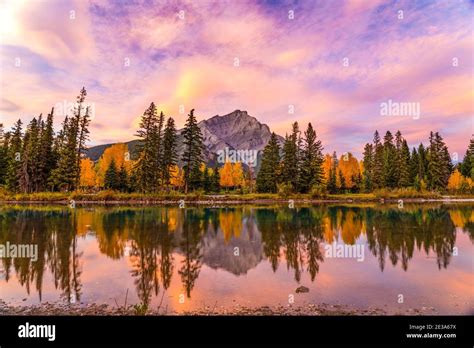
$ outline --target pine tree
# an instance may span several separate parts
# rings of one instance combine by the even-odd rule
[[[376,129],[374,136],[374,151],[373,174],[373,186],[375,189],[384,187],[384,148],[381,142],[379,134]]]
[[[82,155],[86,149],[86,142],[89,138],[89,130],[88,128],[90,124],[90,108],[87,106],[84,114],[82,113],[84,108],[84,103],[87,93],[84,87],[83,87],[80,92],[79,96],[77,98],[77,106],[75,110],[74,124],[74,128],[78,127],[76,131],[75,129],[77,140],[76,161],[75,168],[76,174],[75,187],[79,187],[80,173],[80,163]]]
[[[265,193],[275,193],[277,189],[278,176],[280,163],[280,147],[275,133],[272,133],[270,139],[268,143],[264,148],[262,158],[261,167],[257,175],[256,184],[258,192]]]
[[[117,189],[118,189],[123,192],[128,192],[129,186],[129,182],[128,173],[124,165],[124,163],[123,162],[117,174]]]
[[[206,166],[204,166],[203,171],[203,179],[202,177],[203,188],[205,192],[206,193],[210,193],[212,190],[212,186],[211,177],[209,174],[209,168]]]
[[[54,143],[54,134],[53,123],[54,107],[49,115],[47,116],[46,123],[42,122],[41,127],[41,131],[39,147],[40,154],[38,160],[37,158],[38,164],[39,178],[38,187],[38,191],[44,191],[52,170],[56,167],[56,158],[53,147]]]
[[[77,137],[78,131],[76,118],[70,118],[66,117],[63,123],[63,128],[61,136],[61,143],[59,144],[58,155],[58,162],[56,168],[52,171],[50,181],[53,186],[57,189],[67,191],[74,190],[76,181],[77,173],[76,167],[77,159]]]
[[[399,166],[398,170],[399,174],[398,179],[398,187],[406,187],[410,186],[411,182],[410,177],[410,153],[408,145],[405,139],[403,139],[400,151]]]
[[[30,193],[36,191],[39,177],[38,172],[38,167],[36,162],[39,156],[39,127],[37,118],[33,118],[26,130],[24,138],[21,156],[21,164],[19,176],[19,188],[22,193]]]
[[[281,167],[281,180],[282,182],[291,184],[294,191],[298,191],[298,187],[300,163],[299,159],[300,155],[299,140],[299,127],[296,121],[292,126],[292,133],[290,136],[286,136],[285,141],[283,148],[283,153]]]
[[[141,192],[152,192],[156,191],[157,160],[158,156],[155,141],[156,141],[157,119],[157,112],[155,104],[152,102],[148,108],[145,111],[141,118],[140,125],[140,129],[138,130],[136,135],[140,138],[140,143],[138,147],[139,156],[134,169],[134,176],[137,180],[136,185]]]
[[[338,189],[337,184],[337,173],[338,163],[337,154],[334,150],[332,157],[331,163],[331,167],[329,171],[329,177],[327,185],[327,189],[329,193],[333,194],[337,193]]]
[[[416,179],[417,177],[419,181],[420,179],[419,174],[420,160],[419,155],[415,147],[413,147],[411,156],[410,161],[410,183],[414,185]]]
[[[322,152],[323,148],[320,140],[317,139],[317,136],[310,122],[305,132],[304,147],[302,153],[300,183],[300,192],[307,193],[315,185],[322,185],[324,173],[322,165],[324,160]]]
[[[7,171],[8,163],[8,135],[4,133],[4,128],[2,123],[0,123],[0,185],[4,185],[6,182]]]
[[[346,187],[346,183],[345,178],[341,170],[339,170],[338,173],[339,181],[340,185],[340,189],[341,193],[345,193]]]
[[[374,148],[372,144],[367,143],[364,148],[363,159],[363,165],[364,169],[363,174],[363,182],[364,190],[367,192],[371,192],[373,188],[373,182],[374,160],[374,153],[373,148]]]
[[[213,168],[211,178],[211,192],[213,192],[218,193],[220,190],[220,177],[219,168],[216,166],[217,167]]]
[[[200,168],[202,161],[203,140],[200,128],[198,126],[197,121],[194,115],[194,109],[192,109],[189,114],[184,128],[182,132],[184,146],[184,150],[182,158],[184,174],[185,188],[185,194],[189,190],[193,190],[199,188],[201,181],[201,175]]]
[[[156,150],[155,166],[156,170],[156,181],[155,186],[163,188],[163,184],[164,158],[163,135],[163,131],[164,121],[165,117],[163,112],[161,112],[157,120],[155,132],[154,130],[153,135],[153,143]]]
[[[11,133],[11,138],[9,143],[8,154],[8,160],[6,182],[7,188],[11,191],[16,193],[19,189],[19,183],[21,163],[22,141],[22,124],[21,120],[18,120],[13,127]]]
[[[71,117],[66,117],[63,123],[63,127],[53,148],[52,154],[57,153],[57,165],[51,172],[49,183],[52,187],[61,190],[71,191],[78,187],[80,182],[81,162],[81,158],[86,148],[85,145],[88,139],[90,119],[90,108],[83,105],[87,94],[84,86],[77,97],[77,105],[74,110],[74,115]]]
[[[400,181],[400,177],[401,173],[400,173],[402,162],[402,150],[403,140],[404,140],[400,131],[399,129],[395,134],[395,163],[393,163],[394,167],[394,179],[397,187],[400,187],[399,183]]]
[[[471,179],[474,180],[474,138],[470,138],[470,142],[462,163],[461,164],[461,174],[466,177]]]
[[[104,186],[109,189],[115,190],[119,188],[119,184],[120,184],[116,165],[114,159],[112,159],[109,166],[106,171],[105,174],[104,182]]]
[[[386,187],[393,188],[397,186],[396,169],[396,149],[393,143],[393,137],[390,131],[387,131],[384,137],[383,152],[383,170],[384,184]]]
[[[443,190],[446,188],[452,169],[452,165],[447,147],[438,132],[434,133],[430,131],[430,145],[428,149],[428,184],[430,189],[437,190]]]
[[[177,144],[177,138],[175,124],[174,119],[170,117],[167,121],[164,132],[163,141],[163,150],[162,173],[162,177],[163,185],[169,185],[170,181],[170,171],[173,166],[177,163],[177,149],[176,151]]]
[[[428,161],[427,151],[422,143],[419,144],[418,151],[419,161],[418,176],[420,180],[427,181]]]

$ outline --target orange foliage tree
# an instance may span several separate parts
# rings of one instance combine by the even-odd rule
[[[113,159],[118,170],[123,165],[129,174],[132,167],[132,162],[130,159],[130,155],[127,144],[119,143],[111,146],[106,149],[100,158],[97,164],[97,182],[98,186],[103,186],[104,184],[105,173]]]
[[[173,165],[170,169],[170,184],[176,188],[183,188],[184,186],[184,174],[183,170],[178,167],[178,165]]]
[[[448,191],[455,193],[467,193],[474,189],[474,184],[471,178],[467,178],[462,175],[457,168],[450,176],[449,178],[447,187]]]
[[[329,180],[330,171],[332,164],[332,157],[330,154],[326,154],[324,158],[323,164],[324,178],[325,182],[327,183]]]
[[[96,173],[94,167],[94,162],[88,158],[82,158],[81,161],[80,185],[80,187],[87,188],[94,187],[96,184]]]
[[[350,153],[346,153],[341,156],[338,164],[337,171],[341,171],[343,176],[345,180],[345,185],[347,189],[353,188],[355,184],[353,179],[359,175],[360,175],[359,161]],[[340,183],[338,179],[338,185],[340,188]]]
[[[244,183],[244,175],[242,165],[240,162],[233,163],[229,162],[226,162],[220,171],[220,186],[227,188],[238,187],[242,186]]]

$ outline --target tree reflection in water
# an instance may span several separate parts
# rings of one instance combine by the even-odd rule
[[[406,205],[403,209],[372,205],[334,206],[324,205],[291,209],[282,207],[257,207],[199,208],[119,207],[109,208],[101,207],[72,209],[54,206],[33,207],[7,206],[0,208],[0,244],[37,244],[39,254],[36,263],[26,258],[1,258],[5,281],[10,281],[14,270],[20,284],[29,294],[33,285],[41,301],[44,271],[51,272],[54,284],[64,298],[80,300],[82,263],[81,238],[95,238],[100,253],[113,260],[129,257],[131,272],[139,299],[148,305],[152,297],[169,288],[173,277],[179,277],[186,296],[190,298],[203,265],[225,270],[236,275],[245,274],[263,260],[268,260],[274,272],[284,263],[288,269],[293,271],[295,281],[299,282],[306,271],[314,282],[324,259],[323,244],[336,242],[345,244],[364,243],[378,262],[381,271],[390,263],[407,271],[414,254],[420,252],[436,258],[438,269],[447,268],[451,260],[456,240],[456,227],[468,235],[474,244],[474,215],[472,205]],[[238,262],[234,255],[236,247],[239,251]]]

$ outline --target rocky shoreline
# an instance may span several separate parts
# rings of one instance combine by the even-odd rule
[[[436,310],[431,307],[423,307],[420,309],[409,309],[405,311],[390,313],[385,310],[378,308],[372,308],[362,309],[346,306],[334,304],[333,305],[324,303],[320,304],[293,305],[264,306],[254,308],[238,305],[230,307],[203,306],[203,307],[195,310],[182,312],[170,311],[166,308],[162,308],[142,310],[139,306],[118,307],[105,304],[72,304],[50,303],[47,302],[40,305],[26,306],[10,306],[0,300],[0,316],[135,316],[139,315],[154,316],[231,316],[362,316],[407,315],[437,315]]]

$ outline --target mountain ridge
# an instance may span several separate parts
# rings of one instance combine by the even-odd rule
[[[218,151],[225,151],[226,147],[230,150],[254,150],[261,152],[269,141],[271,134],[269,126],[260,122],[257,118],[250,115],[244,110],[237,109],[232,112],[224,115],[216,115],[198,122],[198,125],[201,130],[203,136],[204,150],[204,158],[206,162],[212,164],[216,162]],[[96,162],[103,153],[105,149],[117,143],[110,143],[98,145],[91,147],[85,151],[85,156]],[[139,138],[124,143],[128,146],[132,159],[137,158],[137,146],[140,142]],[[178,155],[182,153],[184,149],[182,134],[182,128],[176,131],[178,136],[177,145],[177,149]],[[284,137],[277,135],[279,143],[283,145]]]

